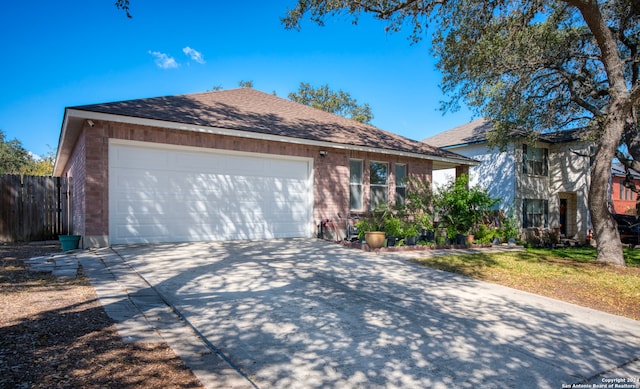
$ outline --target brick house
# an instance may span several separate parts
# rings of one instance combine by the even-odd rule
[[[425,139],[422,142],[478,160],[480,164],[471,168],[469,172],[471,185],[479,185],[488,191],[492,198],[501,199],[500,208],[506,212],[511,212],[519,222],[522,229],[547,229],[559,232],[561,236],[581,241],[585,240],[591,227],[590,215],[588,208],[588,196],[590,181],[590,164],[591,142],[581,140],[581,130],[572,130],[540,135],[536,143],[531,143],[523,134],[514,133],[504,151],[489,146],[486,133],[492,129],[492,123],[485,119],[478,119],[471,122]]]
[[[612,213],[619,214],[624,214],[637,215],[636,204],[638,199],[638,195],[624,185],[626,174],[624,167],[619,163],[614,162],[612,165],[611,176],[611,199]],[[640,174],[632,170],[630,170],[631,175],[636,187],[640,189]]]
[[[274,238],[315,236],[321,220],[329,220],[340,237],[345,221],[352,215],[364,214],[379,204],[393,204],[404,197],[404,177],[413,177],[430,183],[433,170],[451,168],[463,173],[476,162],[469,158],[385,131],[249,88],[134,100],[66,108],[54,168],[54,175],[72,177],[72,218],[74,233],[83,236],[82,247],[98,247],[116,244]]]

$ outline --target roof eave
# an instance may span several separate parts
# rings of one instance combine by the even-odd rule
[[[316,146],[385,154],[431,160],[449,164],[476,166],[479,162],[463,156],[459,158],[449,157],[380,148],[306,139],[224,128],[204,126],[122,115],[89,111],[69,107],[65,111],[65,117],[60,139],[58,153],[64,152],[63,143],[67,141],[67,136],[69,132],[69,123],[80,118],[78,131],[83,120],[107,121],[179,130],[189,131],[246,138]],[[69,156],[61,155],[65,165]],[[56,169],[59,163],[56,157]],[[75,138],[72,143],[71,147],[75,142]],[[78,134],[74,134],[76,139]]]
[[[461,147],[473,146],[487,143],[487,141],[486,140],[483,140],[479,141],[471,142],[456,144],[442,146],[439,148],[446,150],[453,149]]]
[[[53,176],[61,176],[64,168],[66,166],[82,128],[84,119],[80,117],[71,115],[68,107],[65,111],[57,148],[53,171]]]

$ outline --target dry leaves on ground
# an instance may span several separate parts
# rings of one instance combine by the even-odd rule
[[[41,388],[50,387],[159,387],[202,388],[200,382],[166,344],[125,344],[116,331],[113,320],[108,317],[102,308],[93,289],[81,275],[77,280],[61,281],[47,274],[29,272],[23,261],[34,256],[44,255],[59,251],[59,246],[0,245],[0,387],[18,388],[23,387]]]

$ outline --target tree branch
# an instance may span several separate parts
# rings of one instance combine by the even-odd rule
[[[354,1],[353,4],[357,7],[362,8],[364,11],[373,13],[378,15],[379,18],[383,19],[387,19],[395,13],[404,9],[411,8],[416,4],[424,3],[423,1],[417,0],[407,0],[397,4],[391,8],[385,8],[381,6],[377,7],[372,6],[366,2],[358,1]],[[437,5],[442,4],[447,0],[434,0],[430,2],[426,2],[426,5],[422,8],[425,12],[430,10]],[[385,2],[380,2],[382,6]]]
[[[588,27],[591,30],[599,48],[602,56],[601,60],[605,68],[608,78],[612,99],[617,100],[628,93],[627,86],[625,85],[624,68],[622,61],[618,54],[618,47],[612,31],[608,27],[605,19],[601,12],[597,1],[589,0],[562,0],[569,4],[577,7]]]
[[[616,158],[624,165],[625,169],[631,169],[635,171],[640,173],[640,161],[633,160],[626,157],[622,152],[618,151],[616,151]]]
[[[623,165],[625,170],[625,179],[622,183],[624,187],[629,189],[633,192],[640,193],[640,189],[637,188],[632,174],[631,175],[630,169],[640,173],[640,166],[640,162],[633,160],[629,159],[623,154],[619,151],[617,151],[616,156],[620,161]]]
[[[592,104],[591,104],[581,97],[571,81],[572,80],[567,80],[567,85],[569,89],[571,96],[571,100],[581,107],[590,112],[595,116],[600,116],[601,112],[599,108]]]
[[[593,153],[585,153],[581,152],[571,149],[570,148],[570,152],[575,155],[582,157],[591,158],[595,156],[595,154]]]
[[[640,81],[638,82],[636,82],[636,83],[631,90],[630,95],[631,104],[634,106],[640,106]]]
[[[129,11],[130,3],[130,1],[128,0],[116,0],[115,3],[116,8],[120,9],[124,11],[125,11],[126,15],[128,18],[132,18],[132,16]]]

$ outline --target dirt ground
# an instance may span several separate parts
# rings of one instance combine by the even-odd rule
[[[106,314],[101,306],[93,289],[82,275],[75,280],[61,281],[45,273],[30,273],[23,260],[60,251],[59,245],[0,244],[0,388],[84,388],[88,387],[149,388],[202,388],[201,383],[165,343],[129,344],[123,342],[119,336],[113,322]]]

